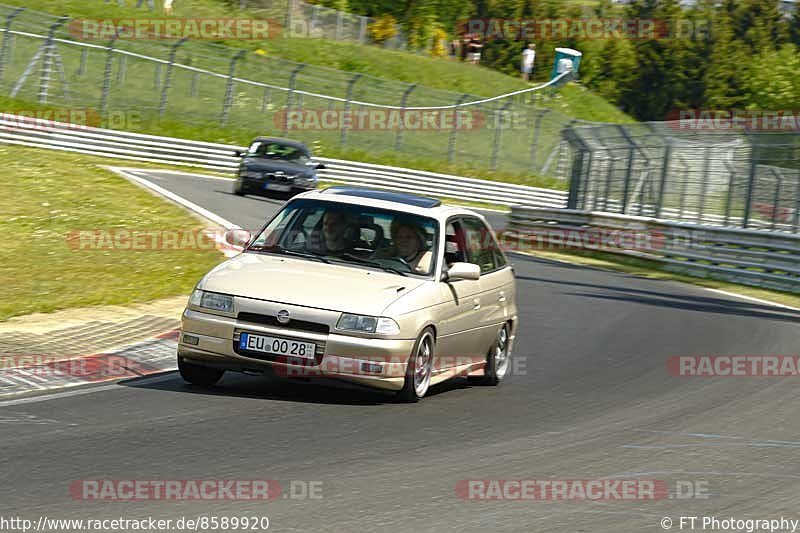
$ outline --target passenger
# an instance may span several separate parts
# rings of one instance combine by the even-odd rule
[[[391,228],[392,239],[394,246],[395,257],[405,262],[411,271],[422,273],[429,271],[432,255],[430,251],[426,249],[426,239],[424,230],[415,224],[408,222],[394,222]]]

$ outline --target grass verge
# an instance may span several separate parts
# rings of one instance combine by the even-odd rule
[[[5,171],[0,189],[0,273],[0,321],[19,315],[83,306],[137,303],[188,293],[201,276],[224,258],[215,250],[146,251],[78,250],[68,244],[67,235],[74,230],[178,230],[197,229],[208,226],[180,208],[153,195],[97,165],[108,164],[110,160],[69,153],[0,145],[0,163]]]
[[[753,298],[761,299],[793,307],[800,308],[800,295],[789,293],[758,288],[722,281],[688,276],[666,271],[660,262],[608,253],[591,251],[567,250],[552,251],[537,250],[524,253],[531,256],[621,272],[654,279],[677,281],[703,287],[721,290]]]

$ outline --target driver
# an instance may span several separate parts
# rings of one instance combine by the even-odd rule
[[[412,271],[425,272],[429,270],[431,253],[425,249],[425,244],[426,240],[424,230],[414,223],[401,221],[395,221],[391,227],[391,233],[397,258],[405,262]]]
[[[319,252],[326,255],[331,254],[340,254],[349,250],[352,246],[348,234],[349,225],[345,212],[340,210],[328,210],[324,215],[322,221],[322,240]]]

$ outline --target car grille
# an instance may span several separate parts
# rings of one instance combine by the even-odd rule
[[[237,319],[241,322],[248,322],[256,324],[289,329],[297,331],[321,334],[330,334],[330,327],[326,324],[318,323],[309,321],[292,319],[288,324],[282,324],[278,322],[277,317],[254,313],[243,312],[238,314]]]

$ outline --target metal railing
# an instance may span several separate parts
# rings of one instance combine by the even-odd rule
[[[77,127],[73,124],[38,120],[9,114],[0,114],[0,143],[69,151],[124,160],[150,162],[205,169],[233,175],[241,160],[233,152],[246,149],[240,146],[134,133],[93,127]],[[535,206],[564,207],[566,203],[566,192],[437,173],[367,163],[326,158],[314,158],[327,165],[326,169],[319,172],[320,180],[325,180],[450,198],[458,200],[508,206],[517,204]]]
[[[489,99],[288,61],[202,41],[125,40],[89,41],[75,39],[75,26],[68,20],[17,8],[0,6],[0,90],[14,98],[52,108],[95,108],[107,126],[110,116],[136,111],[153,132],[164,122],[179,123],[214,132],[221,126],[230,128],[237,138],[268,134],[288,136],[324,147],[337,147],[405,158],[410,161],[447,162],[454,165],[517,174],[556,174],[564,167],[554,162],[562,144],[560,132],[570,119],[535,102],[564,80]],[[409,128],[398,127],[339,128],[298,124],[288,121],[291,112],[335,112],[342,116],[378,110],[466,110],[476,118],[469,127]],[[119,129],[134,129],[124,125]]]
[[[692,131],[678,121],[617,125],[576,125],[564,130],[564,136],[570,148],[570,208],[640,215],[719,226],[778,230],[796,233],[800,232],[800,136],[797,132],[735,131]]]
[[[585,235],[594,230],[612,232],[612,237],[602,237],[614,242],[613,231],[618,236],[628,231],[636,237],[627,239],[634,245],[622,246],[598,246],[600,251],[658,261],[669,271],[696,277],[711,278],[776,290],[800,293],[800,236],[767,230],[762,231],[712,227],[705,225],[673,222],[646,217],[565,209],[520,207],[512,208],[506,236],[521,246],[543,249],[563,249],[570,240],[570,231],[578,234],[570,241],[585,245]],[[596,249],[585,246],[572,249]]]

